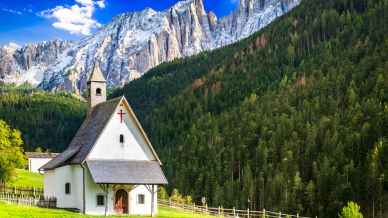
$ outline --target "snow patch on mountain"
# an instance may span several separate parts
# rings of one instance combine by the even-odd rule
[[[94,64],[98,63],[107,80],[109,86],[120,86],[142,76],[145,72],[163,62],[182,57],[193,55],[206,50],[210,50],[230,44],[249,36],[299,4],[301,0],[241,0],[238,8],[228,16],[218,19],[214,13],[205,11],[202,0],[185,0],[177,3],[170,8],[160,12],[147,7],[144,11],[125,13],[114,17],[112,21],[92,36],[88,36],[77,42],[55,41],[32,44],[20,47],[15,45],[10,45],[0,48],[0,81],[17,83],[28,82],[47,90],[65,90],[79,92],[85,89],[88,76]]]

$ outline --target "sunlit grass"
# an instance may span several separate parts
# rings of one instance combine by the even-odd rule
[[[28,187],[43,188],[43,175],[36,173],[29,172],[28,170],[20,169],[16,169],[16,178],[7,185],[19,187]]]
[[[91,218],[106,217],[104,216],[89,216],[77,213],[67,211],[58,209],[49,209],[33,207],[24,206],[16,205],[0,202],[0,217],[3,218]],[[160,207],[158,216],[155,217],[160,218],[211,218],[211,216],[195,215],[190,213],[186,213],[172,209]],[[110,217],[121,217],[136,218],[140,218],[140,217],[144,218],[144,216],[107,216]]]

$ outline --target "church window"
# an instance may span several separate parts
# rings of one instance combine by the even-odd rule
[[[144,204],[145,202],[145,195],[143,194],[139,194],[137,198],[137,203],[140,204]]]
[[[120,134],[120,143],[124,143],[124,135],[122,134]]]
[[[70,194],[71,190],[70,183],[66,183],[65,186],[65,194]]]
[[[96,94],[97,96],[101,96],[102,92],[101,88],[97,88],[96,90]]]
[[[97,202],[97,206],[104,206],[105,204],[105,199],[104,195],[97,195],[97,200],[96,198]]]

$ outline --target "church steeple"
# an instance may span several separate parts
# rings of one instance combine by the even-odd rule
[[[106,81],[102,73],[98,64],[96,63],[90,76],[88,82],[87,80],[88,94],[88,98],[89,108],[93,108],[94,106],[98,104],[106,101]]]

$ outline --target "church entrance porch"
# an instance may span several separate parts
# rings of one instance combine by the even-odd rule
[[[168,184],[165,178],[158,162],[154,161],[111,160],[87,160],[86,162],[91,178],[98,188],[95,190],[95,195],[100,195],[103,193],[107,202],[104,206],[106,208],[99,207],[93,208],[97,211],[98,210],[104,209],[106,215],[125,214],[144,216],[153,216],[157,214],[157,185]],[[91,204],[96,205],[94,199],[91,199]]]
[[[117,214],[128,214],[128,195],[127,191],[126,191],[122,189],[118,189],[120,190],[116,191],[115,198],[114,209]]]

